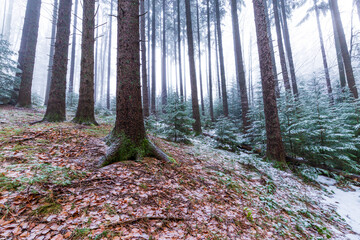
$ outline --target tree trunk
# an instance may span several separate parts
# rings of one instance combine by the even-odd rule
[[[162,90],[161,97],[162,107],[162,111],[165,112],[165,108],[167,104],[167,87],[166,72],[167,74],[166,65],[167,46],[166,43],[166,0],[163,0],[163,4],[162,2],[163,8],[163,17],[162,42],[162,60],[161,64],[162,70]]]
[[[109,35],[107,32],[103,35],[105,35],[105,39],[103,40],[103,44],[101,52],[102,52],[101,70],[101,84],[99,80],[100,88],[100,101],[101,105],[103,104],[104,94],[105,77],[106,61],[106,55],[108,48],[108,43]],[[109,31],[111,30],[109,29],[108,29]]]
[[[95,103],[97,99],[97,85],[99,73],[98,63],[98,59],[101,58],[97,55],[99,55],[98,51],[99,47],[99,13],[97,13],[96,20],[96,34],[95,39],[96,43],[95,52],[94,72],[94,86],[95,90],[94,93]]]
[[[275,85],[272,69],[271,53],[269,39],[267,33],[267,26],[265,12],[265,7],[262,0],[253,0],[254,11],[259,57],[262,82],[262,88],[264,105],[266,129],[267,141],[267,156],[280,162],[286,167],[285,152],[282,140],[279,120],[276,100]]]
[[[330,100],[331,103],[335,102],[332,94],[332,88],[330,79],[328,66],[325,49],[323,39],[321,26],[320,21],[319,11],[316,0],[314,0],[314,4],[316,16],[317,24],[318,31],[321,49],[322,56],[324,68],[325,76],[327,87],[328,93]]]
[[[360,20],[360,0],[355,0],[357,9],[358,16],[359,18],[359,22]]]
[[[11,34],[12,18],[14,2],[13,0],[10,0],[9,6],[7,11],[6,20],[5,30],[4,35],[5,33],[5,39],[10,42],[11,42],[10,39]]]
[[[95,22],[94,20],[95,16],[95,0],[88,0],[83,2],[82,39],[81,64],[80,83],[79,98],[77,110],[75,117],[72,121],[76,123],[89,125],[93,124],[97,125],[95,118],[94,109],[94,44],[95,38],[94,40]]]
[[[212,70],[211,43],[211,37],[210,18],[210,10],[209,1],[211,0],[207,0],[207,20],[208,42],[208,78],[209,84],[208,82],[209,90],[209,101],[210,109],[209,107],[211,120],[213,122],[215,121],[214,116],[213,103],[213,99],[212,80]]]
[[[76,36],[77,26],[77,22],[78,4],[78,0],[75,0],[75,3],[73,28],[72,45],[71,50],[70,69],[69,87],[68,91],[70,95],[70,104],[72,104],[72,97],[74,90],[74,80],[75,70],[76,52],[76,41],[77,37]]]
[[[141,24],[141,52],[142,56],[141,58],[142,64],[141,62],[142,72],[142,92],[143,106],[144,116],[146,119],[149,115],[149,111],[148,92],[147,76],[146,57],[146,46],[145,25],[145,5],[144,0],[141,0],[140,3]]]
[[[237,7],[237,1],[235,0],[231,0],[232,27],[233,29],[233,37],[235,54],[236,74],[238,84],[240,87],[240,93],[242,112],[243,132],[246,132],[250,125],[250,123],[248,120],[247,116],[249,109],[247,91],[246,84],[246,80],[243,61],[241,43],[239,28],[238,20]]]
[[[155,27],[156,21],[156,0],[152,0],[152,64],[151,62],[152,66],[152,75],[151,98],[151,112],[154,116],[156,113],[156,64],[156,25]]]
[[[23,35],[26,39],[25,48],[23,49],[23,53],[19,53],[19,60],[20,68],[22,71],[21,76],[21,80],[18,99],[18,105],[22,107],[31,107],[31,92],[35,59],[36,49],[38,34],[41,4],[41,0],[28,0],[25,18],[24,22]],[[20,61],[20,55],[22,54],[22,61]]]
[[[271,30],[271,25],[268,10],[269,12],[269,8],[267,6],[266,0],[262,0],[264,1],[266,19],[267,21],[267,31],[270,43],[271,56],[272,60],[272,64],[273,74],[275,78],[275,86],[277,98],[281,97],[280,96],[280,93],[278,75],[277,71],[275,55],[273,42]]]
[[[349,88],[352,93],[353,97],[357,99],[358,97],[358,93],[354,77],[353,70],[347,46],[346,40],[342,23],[339,11],[337,0],[329,0],[330,9],[334,15],[336,28],[339,38],[339,40],[342,56],[344,62],[346,74],[347,79]]]
[[[111,70],[111,56],[112,48],[111,50],[112,42],[112,30],[113,6],[113,0],[111,0],[110,3],[111,4],[109,20],[110,24],[109,36],[108,57],[108,67],[107,84],[106,102],[106,106],[109,111],[110,109],[110,88]]]
[[[49,57],[49,62],[47,78],[46,91],[45,96],[45,100],[44,105],[47,105],[48,103],[50,89],[52,73],[53,60],[55,47],[55,42],[56,26],[57,22],[58,6],[58,0],[55,0],[54,2],[53,13],[52,26],[51,41]]]
[[[4,0],[4,5],[3,14],[2,19],[3,17],[2,21],[1,36],[4,36],[6,30],[5,29],[6,18],[7,4],[7,0]]]
[[[201,47],[200,40],[201,42],[200,33],[200,26],[199,13],[199,9],[198,0],[196,1],[197,15],[197,28],[198,42],[198,46],[199,64],[199,73],[200,91],[201,105],[202,115],[205,115],[204,101],[203,94],[202,74],[201,67]]]
[[[280,23],[280,19],[278,11],[278,5],[277,0],[273,0],[273,7],[275,23],[276,27],[277,37],[279,52],[281,66],[282,70],[282,74],[284,82],[285,91],[288,93],[289,92],[291,92],[291,88],[289,80],[288,71],[287,69],[285,56],[284,49],[283,45],[282,38]]]
[[[194,49],[193,37],[192,24],[191,15],[190,0],[185,0],[186,20],[187,35],[188,47],[189,63],[190,71],[191,89],[192,103],[193,117],[195,121],[194,125],[193,123],[193,128],[196,134],[200,134],[202,132],[201,127],[201,125],[199,107],[197,92],[196,69],[195,71]]]
[[[217,86],[219,99],[222,100],[221,88],[220,81],[220,77],[219,60],[218,43],[216,23],[216,20],[214,23],[215,40],[215,45],[216,61],[217,78]]]
[[[184,94],[183,85],[182,68],[181,49],[181,30],[180,25],[181,27],[180,8],[180,0],[177,0],[177,30],[178,45],[179,69],[180,93],[181,101],[184,101]]]
[[[221,27],[220,16],[219,0],[215,0],[216,23],[217,25],[218,43],[219,51],[220,63],[221,83],[222,95],[223,109],[223,113],[225,117],[228,117],[228,102],[227,98],[226,81],[225,77],[224,60],[223,52],[222,37]]]
[[[70,32],[71,14],[71,10],[72,0],[60,0],[58,21],[57,24],[57,30],[56,37],[54,58],[52,76],[51,84],[50,89],[49,100],[44,118],[44,120],[51,122],[55,122],[64,121],[66,118],[66,77],[67,73],[68,53]]]
[[[296,77],[295,73],[294,60],[293,62],[292,50],[290,40],[289,32],[287,23],[287,19],[285,11],[285,0],[281,0],[281,5],[282,15],[284,27],[284,41],[288,58],[290,74],[291,76],[292,87],[293,93],[295,97],[298,97],[299,93],[298,90]]]

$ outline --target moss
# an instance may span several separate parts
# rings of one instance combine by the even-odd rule
[[[50,203],[45,203],[45,204],[39,207],[35,210],[34,209],[33,215],[37,215],[46,216],[48,215],[60,213],[62,209],[62,207],[59,203],[55,202],[48,202]]]
[[[71,121],[74,123],[81,124],[89,126],[96,126],[100,125],[96,122],[96,120],[90,117],[85,118],[83,117],[76,117]]]
[[[60,115],[62,114],[54,113],[48,113],[50,114],[46,114],[44,117],[44,120],[50,122],[62,122],[66,120],[65,116]]]

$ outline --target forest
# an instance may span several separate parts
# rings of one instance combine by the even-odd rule
[[[0,0],[0,239],[74,239],[212,239],[360,239],[360,106],[358,89],[360,76],[360,0]]]

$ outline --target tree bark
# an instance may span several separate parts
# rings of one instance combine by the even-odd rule
[[[145,25],[145,5],[144,0],[141,0],[140,3],[141,23],[141,56],[142,54],[141,61],[142,61],[141,65],[142,69],[142,94],[143,106],[144,116],[146,119],[149,115],[149,111],[148,92],[147,73],[146,58],[146,46]]]
[[[181,25],[180,6],[180,0],[176,0],[177,2],[177,32],[178,46],[179,70],[179,78],[180,84],[179,82],[180,92],[181,101],[184,101],[184,95],[183,82],[182,71],[182,67],[181,48]]]
[[[221,88],[220,81],[220,75],[219,62],[219,58],[218,43],[216,21],[214,23],[215,42],[215,46],[216,60],[217,79],[217,86],[219,99],[222,100]]]
[[[212,70],[211,43],[211,37],[210,18],[210,10],[209,1],[211,0],[207,0],[207,28],[208,34],[207,38],[208,44],[208,78],[209,84],[208,82],[209,90],[209,108],[211,120],[213,122],[215,121],[214,116],[213,103],[213,99],[212,80]]]
[[[110,109],[110,88],[111,70],[111,56],[112,48],[111,50],[112,42],[112,30],[113,6],[113,0],[111,0],[110,3],[111,4],[109,20],[110,24],[109,36],[108,57],[108,67],[107,84],[106,102],[106,106],[109,111]]]
[[[36,49],[38,34],[41,4],[41,0],[28,0],[25,17],[23,31],[23,37],[25,41],[25,47],[19,54],[19,60],[20,68],[22,71],[21,76],[21,80],[18,99],[17,103],[21,107],[31,107],[31,92],[35,59]]]
[[[152,64],[152,70],[151,68],[152,73],[152,77],[151,96],[151,112],[154,116],[156,113],[156,64],[156,25],[155,27],[156,21],[156,0],[152,0]]]
[[[72,0],[60,0],[58,21],[57,24],[57,30],[56,37],[54,58],[52,76],[51,84],[50,89],[49,100],[44,118],[44,120],[51,122],[55,122],[64,121],[66,118],[66,77],[67,73],[68,53],[70,32],[71,14],[71,10]]]
[[[83,2],[82,39],[81,64],[80,83],[79,98],[77,110],[75,117],[72,121],[76,123],[89,125],[93,124],[98,125],[95,119],[94,108],[94,48],[95,38],[94,40],[95,22],[94,20],[95,16],[95,0],[88,0]]]
[[[53,13],[52,26],[51,41],[49,57],[49,62],[48,71],[46,89],[44,106],[45,105],[49,104],[48,103],[50,89],[52,73],[53,60],[55,47],[56,26],[57,22],[58,6],[58,0],[55,0],[54,2]]]
[[[197,15],[197,27],[198,45],[199,69],[199,75],[200,91],[201,107],[202,115],[205,115],[204,101],[203,94],[202,74],[201,67],[201,47],[200,40],[201,42],[200,33],[200,28],[199,11],[199,7],[198,0],[196,1]]]
[[[316,15],[317,25],[320,43],[321,50],[323,62],[325,76],[327,87],[327,89],[330,101],[332,104],[334,101],[334,99],[332,93],[332,88],[331,83],[328,66],[325,49],[323,39],[321,26],[320,21],[319,11],[316,0],[314,0],[314,6]]]
[[[193,128],[196,134],[200,134],[202,132],[201,127],[200,115],[197,91],[196,70],[195,71],[194,49],[193,37],[192,24],[191,15],[190,0],[185,0],[186,20],[187,35],[188,47],[189,63],[190,71],[191,89],[192,103],[193,117],[195,121],[194,125],[193,123]]]
[[[166,0],[163,0],[163,4],[162,2],[163,8],[163,17],[162,42],[162,60],[161,64],[162,70],[162,92],[161,96],[162,104],[162,111],[165,112],[165,108],[167,104],[167,87],[166,72],[167,74],[166,65],[167,46],[166,43]]]
[[[220,17],[220,13],[219,0],[215,0],[215,4],[216,22],[218,38],[219,55],[220,61],[221,84],[222,94],[223,109],[223,113],[225,117],[228,117],[228,103],[227,96],[226,81],[225,76],[224,59],[223,52],[222,37],[221,26]]]
[[[76,45],[77,39],[76,35],[77,27],[77,22],[78,4],[78,0],[75,0],[74,19],[73,24],[73,30],[72,43],[71,50],[70,69],[69,87],[68,91],[70,95],[70,104],[72,104],[72,95],[74,91],[74,80],[75,70],[76,52]]]
[[[288,92],[286,93],[291,92],[291,88],[289,80],[288,72],[286,64],[285,54],[283,45],[282,38],[280,23],[280,19],[278,11],[278,4],[277,0],[273,0],[273,7],[275,23],[277,35],[277,39],[279,52],[281,66],[282,70],[282,74],[284,83],[285,91]]]
[[[358,92],[355,81],[350,57],[347,46],[346,40],[342,23],[339,11],[337,0],[329,0],[329,2],[330,8],[335,19],[335,24],[339,39],[340,46],[346,74],[348,85],[353,96],[356,100],[358,97]]]
[[[265,116],[267,143],[267,156],[280,162],[286,167],[285,152],[282,140],[279,120],[276,100],[275,85],[272,69],[271,53],[269,39],[267,33],[267,26],[265,12],[265,7],[262,0],[253,0],[254,12],[256,29],[258,50],[260,63],[262,88]]]
[[[247,92],[246,81],[244,66],[242,55],[242,51],[240,35],[239,29],[237,9],[237,0],[231,0],[232,27],[233,29],[233,37],[235,52],[236,75],[238,84],[240,87],[240,93],[242,112],[243,132],[245,133],[249,127],[250,123],[247,116],[249,109]]]

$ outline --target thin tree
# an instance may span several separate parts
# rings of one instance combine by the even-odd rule
[[[228,117],[228,102],[227,98],[226,81],[225,77],[224,58],[223,52],[222,37],[221,26],[220,17],[220,13],[219,0],[215,0],[216,23],[218,39],[219,54],[220,64],[221,87],[222,92],[223,112],[224,116]]]
[[[7,41],[10,41],[11,32],[12,20],[13,10],[14,2],[16,1],[11,0],[9,4],[6,17],[5,32],[4,31],[5,36],[4,36]]]
[[[277,36],[278,47],[279,51],[280,61],[285,90],[287,93],[290,92],[291,92],[291,88],[289,80],[288,72],[286,64],[285,54],[282,40],[282,36],[280,24],[280,19],[278,11],[278,2],[277,0],[273,0],[273,7],[275,23]]]
[[[235,51],[234,53],[235,57],[236,73],[237,82],[240,88],[240,93],[242,112],[243,131],[246,132],[250,125],[247,116],[249,108],[248,101],[246,82],[246,80],[242,55],[242,51],[240,35],[239,29],[237,9],[237,0],[231,0],[232,27],[233,29],[233,38]]]
[[[181,26],[180,7],[180,0],[176,0],[177,2],[177,30],[178,46],[179,70],[179,78],[180,84],[179,82],[180,92],[181,101],[184,101],[184,95],[183,82],[182,71],[182,67],[181,48]]]
[[[51,80],[52,73],[53,59],[55,47],[55,40],[56,28],[58,9],[58,0],[54,0],[53,15],[52,23],[51,42],[50,48],[49,59],[48,71],[46,88],[45,99],[44,105],[47,105],[49,96]]]
[[[76,35],[77,27],[77,22],[78,4],[78,0],[75,0],[74,18],[73,27],[73,31],[71,51],[70,65],[70,69],[69,86],[68,90],[70,97],[70,104],[72,104],[72,100],[74,89],[74,79],[75,71],[76,51],[76,45],[77,39]]]
[[[256,29],[259,58],[260,63],[261,77],[263,97],[266,129],[267,141],[267,156],[280,162],[286,167],[285,156],[285,152],[282,139],[277,107],[276,98],[274,77],[272,69],[271,53],[269,39],[267,33],[267,27],[264,4],[262,0],[253,0],[254,12]]]
[[[198,0],[196,0],[197,18],[197,30],[198,44],[198,48],[199,66],[199,77],[200,89],[200,93],[201,105],[202,115],[205,115],[204,101],[203,94],[202,74],[201,67],[201,47],[200,28],[200,24],[199,9],[199,5]]]
[[[187,37],[188,47],[189,65],[190,71],[191,91],[192,101],[192,105],[193,117],[195,121],[193,125],[193,128],[196,134],[200,134],[202,132],[201,127],[200,115],[197,91],[196,71],[195,69],[194,50],[193,35],[192,24],[191,15],[190,0],[185,0],[186,20]]]
[[[221,88],[220,81],[220,77],[219,60],[219,53],[218,49],[219,43],[218,45],[217,30],[216,20],[214,23],[214,24],[215,44],[215,51],[216,59],[215,57],[216,63],[216,70],[217,82],[218,96],[221,101],[222,99]]]
[[[163,0],[163,5],[162,3],[163,9],[163,19],[162,26],[163,24],[162,33],[162,58],[161,62],[162,80],[162,90],[161,97],[162,107],[163,113],[165,110],[165,108],[167,104],[167,80],[166,76],[167,72],[166,65],[167,49],[166,36],[166,10],[167,12],[166,5],[166,0]]]
[[[140,58],[139,53],[140,49],[139,38],[139,1],[119,0],[118,5],[118,24],[117,57],[118,61],[117,65],[116,118],[115,126],[111,134],[112,145],[105,157],[100,160],[99,165],[102,166],[118,161],[137,159],[151,155],[163,160],[169,161],[168,157],[158,148],[147,139],[144,124],[142,106],[140,76]]]
[[[141,35],[141,58],[142,64],[141,62],[142,72],[142,90],[143,106],[144,116],[145,118],[149,116],[149,112],[148,91],[147,74],[146,57],[146,48],[145,23],[145,5],[144,0],[140,0],[141,26],[140,31]]]
[[[109,37],[108,56],[108,67],[107,86],[106,103],[107,109],[111,110],[110,109],[110,87],[111,69],[111,57],[112,35],[112,30],[113,6],[113,0],[111,0],[110,3],[111,4],[110,11],[109,21],[110,23]]]
[[[354,0],[356,4],[358,16],[360,21],[360,0]]]
[[[348,85],[352,93],[353,97],[357,99],[358,97],[358,91],[355,82],[350,56],[348,50],[344,31],[341,19],[337,0],[329,0],[329,4],[330,6],[331,12],[334,16],[335,20],[335,24],[339,39],[340,46],[346,74]]]
[[[21,80],[18,99],[17,104],[22,107],[31,107],[31,92],[35,59],[36,49],[38,34],[41,4],[41,0],[28,0],[27,5],[25,18],[24,23],[21,46],[19,54],[19,66],[22,71],[21,76]]]
[[[89,125],[93,124],[98,125],[95,119],[94,108],[94,48],[95,38],[94,40],[95,22],[94,20],[95,16],[95,0],[88,0],[83,2],[82,39],[81,62],[80,83],[79,98],[78,105],[75,117],[72,121],[76,123]]]
[[[151,79],[152,83],[151,88],[151,112],[154,116],[156,113],[156,64],[156,25],[156,0],[152,0],[152,60],[151,64],[152,70],[151,68],[152,73],[152,77]]]
[[[60,0],[58,21],[57,22],[57,30],[56,37],[54,58],[52,72],[52,76],[50,90],[49,99],[45,115],[43,120],[51,122],[58,122],[66,120],[66,77],[67,73],[68,53],[70,32],[71,14],[71,10],[72,0]]]
[[[214,116],[213,103],[213,99],[212,80],[212,66],[211,47],[211,37],[210,18],[210,7],[209,0],[207,0],[207,28],[208,34],[207,38],[208,44],[208,74],[209,98],[209,103],[210,107],[209,108],[211,120],[213,122],[215,121]]]

